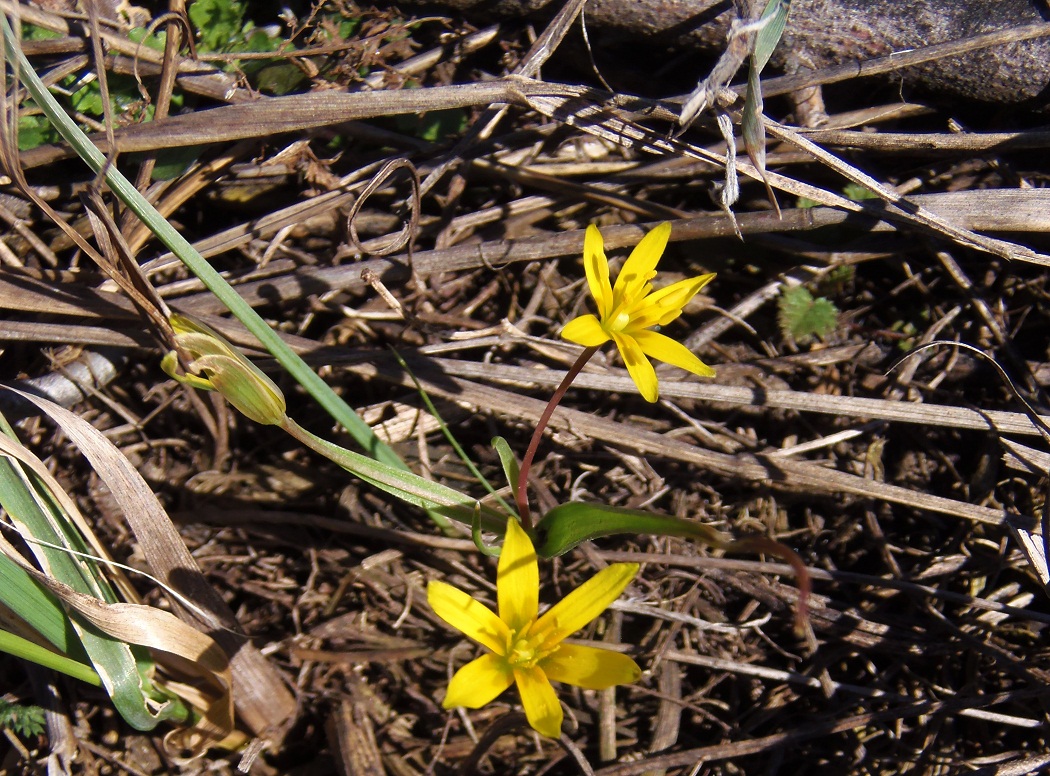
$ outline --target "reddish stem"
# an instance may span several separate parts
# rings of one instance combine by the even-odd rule
[[[812,589],[812,580],[801,557],[783,543],[764,536],[748,536],[725,545],[726,550],[734,552],[748,552],[767,553],[778,557],[787,562],[794,569],[799,591],[799,596],[795,612],[795,631],[800,637],[804,635],[809,618],[808,604]]]
[[[528,504],[527,485],[529,473],[541,439],[553,413],[574,380],[599,347],[587,347],[574,363],[549,401],[539,419],[520,467],[518,482],[515,494],[516,505],[525,531],[532,531],[532,522]]]

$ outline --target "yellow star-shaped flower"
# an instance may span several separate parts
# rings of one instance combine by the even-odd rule
[[[584,264],[589,287],[598,309],[598,316],[586,314],[569,322],[560,334],[563,338],[586,347],[596,347],[610,340],[614,341],[630,375],[645,400],[655,402],[659,396],[657,376],[648,356],[705,377],[714,377],[715,371],[677,341],[651,330],[655,326],[665,326],[680,315],[684,307],[715,275],[711,273],[684,280],[655,291],[651,283],[671,232],[670,223],[662,223],[645,235],[624,264],[613,286],[610,282],[609,263],[604,251],[603,240],[597,227],[591,224],[585,233]]]
[[[619,563],[608,566],[538,617],[539,571],[533,543],[515,519],[510,519],[498,567],[497,592],[499,615],[463,591],[440,581],[430,581],[427,591],[429,605],[440,618],[490,651],[459,669],[450,682],[443,707],[481,708],[516,682],[529,724],[544,736],[559,737],[564,714],[550,680],[596,690],[636,681],[642,675],[639,666],[626,655],[595,647],[563,643],[566,637],[591,622],[621,594],[640,568],[634,563]]]

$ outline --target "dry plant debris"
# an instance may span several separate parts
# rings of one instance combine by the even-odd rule
[[[411,16],[392,6],[290,3],[281,17],[241,17],[224,38],[206,38],[158,5],[101,4],[92,19],[63,2],[4,2],[0,10],[23,23],[24,50],[120,167],[271,324],[419,472],[459,488],[475,488],[414,387],[421,384],[460,443],[494,483],[503,476],[490,438],[500,433],[520,455],[550,395],[580,351],[557,336],[564,323],[589,312],[582,256],[585,229],[597,223],[615,261],[660,221],[673,227],[661,268],[673,280],[718,275],[666,330],[718,372],[710,381],[659,367],[660,402],[645,403],[612,350],[586,366],[554,415],[531,481],[540,510],[571,500],[657,510],[737,535],[757,532],[796,549],[815,580],[806,638],[791,631],[798,588],[782,563],[714,552],[683,538],[599,539],[540,567],[541,603],[554,603],[611,562],[643,564],[627,595],[580,635],[583,642],[625,651],[645,672],[639,683],[598,692],[563,688],[565,729],[560,743],[531,735],[512,692],[477,711],[446,712],[440,705],[450,675],[476,655],[427,608],[426,584],[441,580],[492,603],[495,565],[465,536],[443,536],[420,510],[403,506],[285,437],[166,377],[156,321],[142,312],[151,295],[225,334],[278,382],[298,423],[329,437],[331,420],[281,373],[208,291],[103,189],[13,91],[21,154],[5,124],[0,216],[0,377],[55,397],[114,443],[158,496],[219,603],[248,638],[253,669],[288,695],[248,713],[234,675],[243,748],[181,761],[152,733],[131,730],[102,692],[4,656],[5,703],[47,708],[46,731],[30,736],[7,716],[3,772],[43,773],[48,764],[84,773],[277,773],[499,774],[1034,773],[1050,762],[1046,704],[1050,672],[1042,528],[1050,453],[1041,420],[1050,381],[1046,130],[1025,111],[937,105],[863,79],[824,79],[822,128],[801,130],[794,102],[767,94],[767,171],[782,214],[774,213],[758,171],[739,158],[740,197],[729,216],[719,206],[726,146],[711,116],[674,139],[675,96],[689,92],[707,62],[642,43],[581,37],[574,1],[544,29],[514,20],[481,30],[459,15]],[[149,564],[122,502],[53,424],[4,391],[0,407],[74,500],[112,556],[136,569]],[[797,287],[840,311],[799,342],[777,317],[782,292]],[[112,281],[131,261],[151,288],[130,297]],[[172,608],[162,589],[133,573],[129,579],[146,603]],[[96,246],[114,263],[107,276],[75,242]],[[245,11],[241,3],[198,0],[192,7]],[[962,346],[967,343],[996,360],[1009,379]]]

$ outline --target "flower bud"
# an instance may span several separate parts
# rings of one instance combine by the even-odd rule
[[[268,425],[281,425],[286,411],[286,400],[277,385],[219,334],[205,324],[174,312],[169,319],[175,334],[175,343],[189,358],[187,365],[188,373],[178,374],[178,354],[173,350],[162,359],[161,366],[167,374],[180,382],[200,389],[218,391],[239,411],[251,420]]]

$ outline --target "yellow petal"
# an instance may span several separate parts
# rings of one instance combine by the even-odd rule
[[[538,611],[539,578],[537,558],[531,541],[516,519],[509,518],[505,539],[499,561],[497,577],[497,595],[500,619],[514,632],[518,632],[535,621]]]
[[[592,621],[616,599],[637,573],[639,566],[635,563],[615,563],[602,570],[555,605],[540,617],[533,629],[533,633],[547,633],[544,646],[548,648],[553,646]]]
[[[603,240],[597,227],[592,224],[586,229],[583,255],[585,271],[591,294],[596,303],[600,317],[604,318],[608,316],[612,307],[612,289],[609,277],[609,264],[604,249]]]
[[[514,675],[504,659],[492,654],[486,654],[461,667],[452,678],[442,705],[447,709],[461,706],[474,709],[480,708],[493,700],[513,683]]]
[[[626,335],[621,333],[614,335],[614,339],[630,375],[643,398],[650,403],[656,402],[658,398],[658,383],[655,371],[642,349],[635,340],[635,335]]]
[[[670,307],[683,307],[690,299],[716,277],[715,273],[708,273],[703,275],[679,281],[656,291],[649,295],[645,302]]]
[[[666,247],[671,231],[671,224],[664,222],[653,229],[645,235],[634,249],[620,271],[613,289],[614,296],[618,299],[628,298],[637,302],[646,292],[645,287],[655,275],[657,265]]]
[[[441,619],[467,636],[498,654],[504,654],[508,647],[510,632],[506,624],[486,606],[466,593],[446,583],[437,580],[429,582],[427,589],[428,602],[433,610]]]
[[[585,347],[595,347],[608,341],[610,337],[602,328],[598,320],[594,315],[587,314],[576,318],[566,324],[561,333],[562,338]]]
[[[543,671],[539,667],[535,666],[531,668],[514,670],[514,678],[518,687],[529,724],[542,735],[553,738],[560,737],[563,714],[557,695]]]
[[[664,335],[650,331],[639,331],[631,335],[645,354],[656,359],[704,377],[715,377],[715,370],[703,362],[682,344]]]
[[[641,670],[634,660],[626,655],[604,649],[581,645],[564,644],[553,654],[541,662],[541,666],[549,679],[588,689],[600,690],[617,685],[633,683],[641,677]]]
[[[627,333],[657,325],[667,325],[681,314],[683,308],[715,275],[709,274],[677,282],[650,294],[631,311],[631,321],[624,330]]]

